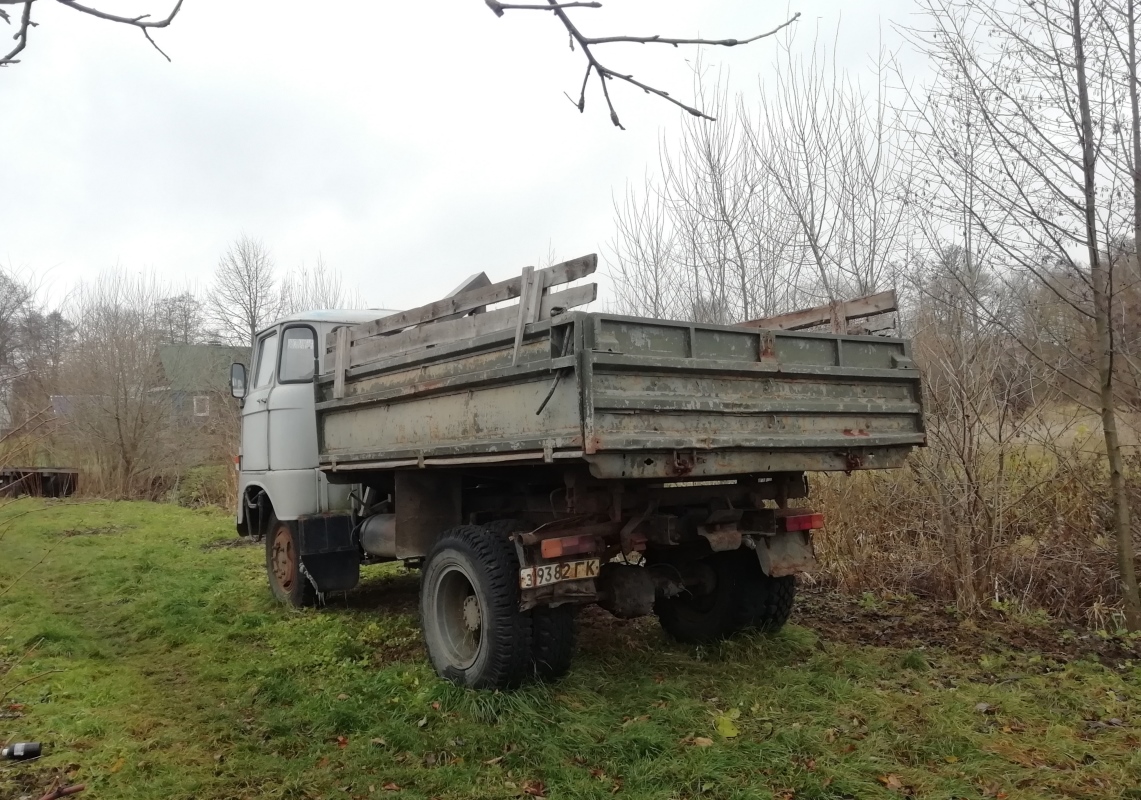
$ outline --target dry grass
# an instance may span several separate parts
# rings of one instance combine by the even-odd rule
[[[1112,629],[1117,626],[1119,597],[1104,460],[1098,451],[1100,435],[1095,418],[1058,409],[1030,425],[1019,439],[986,450],[975,462],[971,477],[922,450],[914,455],[907,468],[890,472],[822,475],[813,480],[813,504],[825,513],[828,527],[817,539],[823,581],[846,591],[909,593],[953,604],[962,602],[964,583],[969,583],[976,606],[962,610],[986,612],[996,606],[1025,612],[1043,610],[1053,616],[1097,628]],[[1141,460],[1129,458],[1136,497]],[[966,549],[967,558],[954,551],[957,543]]]

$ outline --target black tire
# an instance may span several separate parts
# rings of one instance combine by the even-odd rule
[[[767,576],[761,568],[755,552],[747,549],[715,553],[702,561],[713,570],[714,584],[711,591],[700,594],[687,593],[673,598],[657,600],[655,611],[664,630],[673,638],[682,643],[705,644],[721,640],[742,631],[776,632],[788,621],[794,604],[796,583],[794,575],[775,578]]]
[[[268,520],[267,531],[265,538],[265,564],[269,585],[273,595],[280,602],[291,607],[298,608],[315,605],[317,601],[316,589],[302,571],[300,549],[295,526],[279,520],[271,513]]]
[[[529,612],[532,619],[532,669],[539,679],[550,680],[562,677],[570,670],[576,646],[576,628],[577,606],[565,604],[557,607],[539,606]],[[526,524],[518,520],[509,519],[493,521],[485,526],[489,531],[505,537],[511,534],[529,528]]]
[[[796,586],[795,576],[770,577],[763,572],[753,551],[739,551],[742,555],[736,590],[739,601],[739,620],[741,629],[772,633],[779,631],[789,619],[795,602]]]
[[[452,529],[441,535],[425,560],[421,582],[420,612],[423,635],[431,662],[441,677],[461,686],[482,689],[512,688],[523,682],[532,672],[532,617],[519,610],[518,561],[513,544],[504,536],[483,526],[467,525]]]
[[[568,672],[572,663],[576,644],[576,618],[577,606],[565,604],[557,607],[539,606],[531,610],[533,634],[531,654],[533,670],[540,679],[549,680],[560,678]]]
[[[709,591],[700,593],[687,592],[671,598],[658,598],[654,604],[654,610],[662,627],[669,636],[679,642],[689,644],[707,644],[727,638],[740,629],[740,622],[736,607],[735,587],[739,570],[734,553],[715,553],[701,561],[712,570],[713,584]]]

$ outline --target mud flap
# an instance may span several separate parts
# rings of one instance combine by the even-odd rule
[[[351,520],[348,514],[325,514],[300,517],[297,522],[299,531],[302,571],[320,594],[351,590],[360,582],[360,550],[354,539]]]
[[[817,566],[812,544],[810,531],[788,531],[760,537],[756,539],[756,551],[763,572],[770,577],[781,577],[815,570]]]

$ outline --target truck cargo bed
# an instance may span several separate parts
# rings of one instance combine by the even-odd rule
[[[919,377],[904,339],[756,329],[569,311],[517,326],[479,320],[497,313],[510,322],[513,310],[466,316],[443,324],[473,334],[463,338],[424,335],[433,326],[421,325],[419,345],[385,347],[385,335],[355,340],[343,334],[340,371],[321,376],[316,387],[320,465],[327,471],[584,461],[597,478],[668,479],[801,471],[891,468],[899,466],[912,447],[925,443]],[[349,344],[365,355],[354,359]]]

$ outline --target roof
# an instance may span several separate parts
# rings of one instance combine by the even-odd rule
[[[350,324],[356,324],[370,321],[397,313],[400,311],[389,309],[337,309],[333,310],[318,310],[298,312],[276,320],[272,325],[266,327],[266,330],[281,323],[294,321],[307,322],[320,322]]]
[[[200,345],[186,344],[178,344],[159,347],[159,358],[165,378],[172,391],[218,391],[225,392],[229,390],[229,374],[230,364],[236,361],[247,362],[249,357],[249,348],[223,345],[204,344]]]

